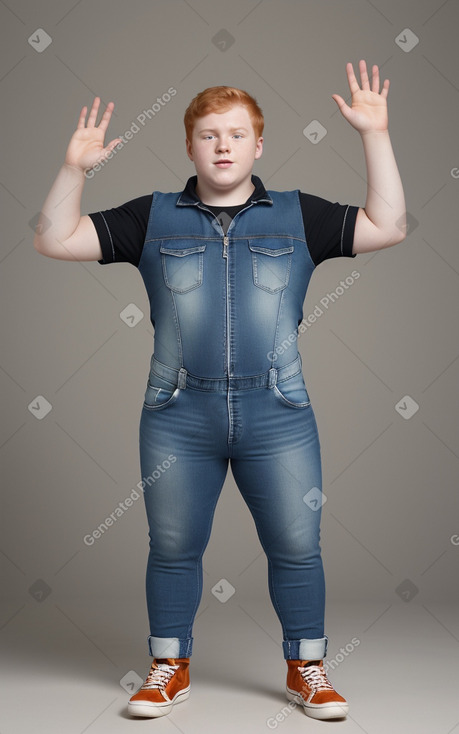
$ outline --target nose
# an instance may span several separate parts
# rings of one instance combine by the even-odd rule
[[[217,144],[217,148],[216,148],[218,152],[229,151],[230,149],[229,141],[224,138],[222,138],[218,140]]]

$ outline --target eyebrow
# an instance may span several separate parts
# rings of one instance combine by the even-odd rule
[[[241,131],[249,132],[248,131],[244,126],[238,126],[240,127],[235,127],[230,129],[230,132]],[[207,132],[218,132],[217,130],[210,128],[205,128],[203,129],[198,129],[199,134],[200,133]]]

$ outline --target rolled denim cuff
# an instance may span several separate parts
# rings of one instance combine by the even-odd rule
[[[193,637],[180,639],[181,638],[162,638],[149,635],[148,638],[148,642],[149,656],[157,658],[182,658],[191,657],[192,651]]]
[[[291,640],[284,640],[282,644],[284,656],[285,659],[304,660],[320,660],[325,658],[326,656],[328,645],[328,638],[326,635],[322,638]]]

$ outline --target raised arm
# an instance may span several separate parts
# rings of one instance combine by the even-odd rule
[[[81,216],[80,207],[86,172],[106,158],[121,139],[115,138],[104,148],[104,138],[115,103],[109,102],[98,126],[96,120],[101,98],[95,97],[86,127],[87,106],[82,108],[76,129],[70,141],[66,154],[64,163],[60,169],[42,208],[33,243],[38,252],[49,257],[65,260],[102,260],[102,253],[97,233],[90,216]]]
[[[403,187],[389,137],[387,103],[389,80],[385,80],[380,93],[379,69],[375,64],[372,68],[372,80],[371,89],[365,61],[361,60],[359,64],[361,83],[360,87],[355,76],[352,64],[348,63],[346,67],[349,86],[352,96],[350,108],[341,96],[336,94],[332,95],[343,116],[361,134],[365,158],[367,174],[367,193],[365,207],[359,209],[356,221],[353,246],[353,253],[361,253],[385,248],[401,242],[406,236],[406,208]]]

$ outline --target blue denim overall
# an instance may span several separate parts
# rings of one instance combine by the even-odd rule
[[[245,207],[233,219],[226,236],[218,220],[195,195],[191,178],[182,193],[154,192],[143,251],[138,267],[149,297],[155,342],[140,421],[140,459],[150,541],[146,588],[150,624],[149,653],[155,657],[189,657],[192,652],[192,627],[202,594],[202,557],[209,539],[215,509],[230,462],[236,484],[250,510],[267,560],[270,597],[282,627],[285,659],[322,659],[326,654],[328,639],[324,632],[325,583],[319,542],[322,482],[320,448],[316,421],[303,378],[297,343],[298,327],[303,317],[303,304],[314,265],[307,247],[298,191],[266,192],[259,178],[251,177],[257,188]]]

